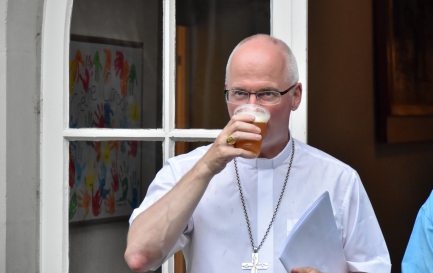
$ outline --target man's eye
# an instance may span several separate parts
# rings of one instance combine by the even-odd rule
[[[233,90],[232,92],[233,96],[242,97],[247,96],[247,92],[242,91],[238,90]]]
[[[260,97],[267,98],[278,96],[276,94],[276,92],[272,91],[262,91],[264,92],[260,92]]]

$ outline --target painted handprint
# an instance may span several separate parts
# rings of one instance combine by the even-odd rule
[[[101,70],[102,70],[102,66],[100,58],[99,53],[100,52],[96,51],[93,57],[94,73],[94,78],[96,82],[99,82]]]
[[[102,199],[105,199],[110,191],[109,190],[105,188],[106,184],[106,168],[104,164],[100,164],[100,169],[98,175],[98,190]]]
[[[83,218],[84,220],[87,216],[89,212],[91,203],[91,197],[88,191],[84,190],[81,190],[77,196],[77,200],[78,208],[84,209],[83,210]]]
[[[87,191],[91,192],[92,191],[96,180],[95,167],[95,166],[88,168],[87,173],[87,175],[85,177],[85,186],[87,190]]]
[[[83,90],[87,93],[89,90],[90,77],[90,73],[87,67],[86,69],[85,67],[84,74],[85,75],[81,74],[80,73],[79,77],[82,83]]]
[[[108,102],[104,102],[104,127],[109,128],[113,127],[112,126],[112,121],[111,116],[115,115],[114,114],[113,109],[112,111],[111,104]]]
[[[119,174],[116,162],[113,162],[111,167],[112,185],[112,190],[113,192],[117,192],[119,189]]]
[[[129,69],[129,65],[127,61],[126,60],[123,64],[123,67],[121,71],[120,78],[120,86],[121,94],[122,96],[126,96],[128,93],[128,79]]]
[[[128,88],[128,84],[129,66],[128,62],[125,60],[123,52],[117,51],[116,52],[116,57],[114,63],[115,71],[120,80],[120,92],[121,96],[126,96],[128,91],[127,88]]]
[[[69,91],[70,89],[70,95],[73,95],[75,90],[75,83],[79,81],[80,68],[83,63],[82,55],[80,50],[77,50],[74,57],[75,58],[70,61],[70,67],[69,65],[70,71],[70,78],[69,82],[70,86]]]
[[[105,123],[104,118],[103,104],[101,103],[97,105],[97,109],[94,113],[93,125],[97,127],[98,128],[104,128]]]
[[[123,68],[124,58],[124,54],[120,51],[116,51],[116,57],[114,61],[114,67],[116,76],[118,76],[120,75]]]
[[[103,145],[103,161],[106,166],[109,166],[111,155],[111,150],[109,145],[107,144],[109,143],[104,142]]]
[[[77,160],[75,161],[76,171],[76,181],[75,179],[76,184],[75,187],[80,187],[81,183],[82,174],[84,173],[86,163],[82,163]]]
[[[94,216],[98,216],[100,214],[101,210],[101,198],[99,190],[97,190],[95,194],[92,194],[92,212]]]
[[[138,121],[138,120],[140,116],[140,109],[138,103],[134,102],[132,102],[129,106],[128,108],[129,112],[129,116],[132,121]]]
[[[105,199],[105,204],[106,212],[111,215],[113,215],[115,212],[116,205],[114,192],[111,192],[108,196],[106,200]]]
[[[138,141],[128,141],[129,148],[128,151],[128,155],[133,156],[131,157],[136,157],[137,155],[138,145]]]
[[[132,64],[130,67],[129,75],[128,77],[129,85],[128,83],[129,91],[129,95],[134,95],[134,89],[137,84],[138,84],[137,77],[137,72],[135,64]]]
[[[104,77],[104,81],[105,83],[109,82],[109,81],[111,74],[111,63],[112,61],[111,50],[106,48],[105,50],[104,48],[104,55],[105,59],[104,66],[104,73],[103,71]]]

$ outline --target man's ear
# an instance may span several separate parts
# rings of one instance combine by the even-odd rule
[[[292,95],[292,106],[291,104],[292,111],[295,111],[299,106],[301,102],[302,94],[302,83],[299,82],[295,88]]]

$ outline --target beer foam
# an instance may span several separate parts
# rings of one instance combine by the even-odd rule
[[[245,114],[254,116],[255,118],[254,122],[259,123],[265,123],[269,121],[270,116],[269,112],[265,108],[258,105],[248,104],[244,104],[235,109],[235,114]]]
[[[268,121],[270,117],[271,116],[267,113],[255,112],[251,112],[251,114],[255,116],[255,118],[254,122],[260,123],[264,123]]]

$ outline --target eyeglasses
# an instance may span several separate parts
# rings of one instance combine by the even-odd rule
[[[278,104],[281,100],[281,96],[287,93],[297,85],[297,82],[284,91],[270,90],[264,90],[256,92],[250,92],[243,90],[231,89],[233,90],[224,90],[225,98],[227,102],[235,104],[243,104],[248,103],[251,95],[255,95],[258,102],[263,105],[271,105]]]

